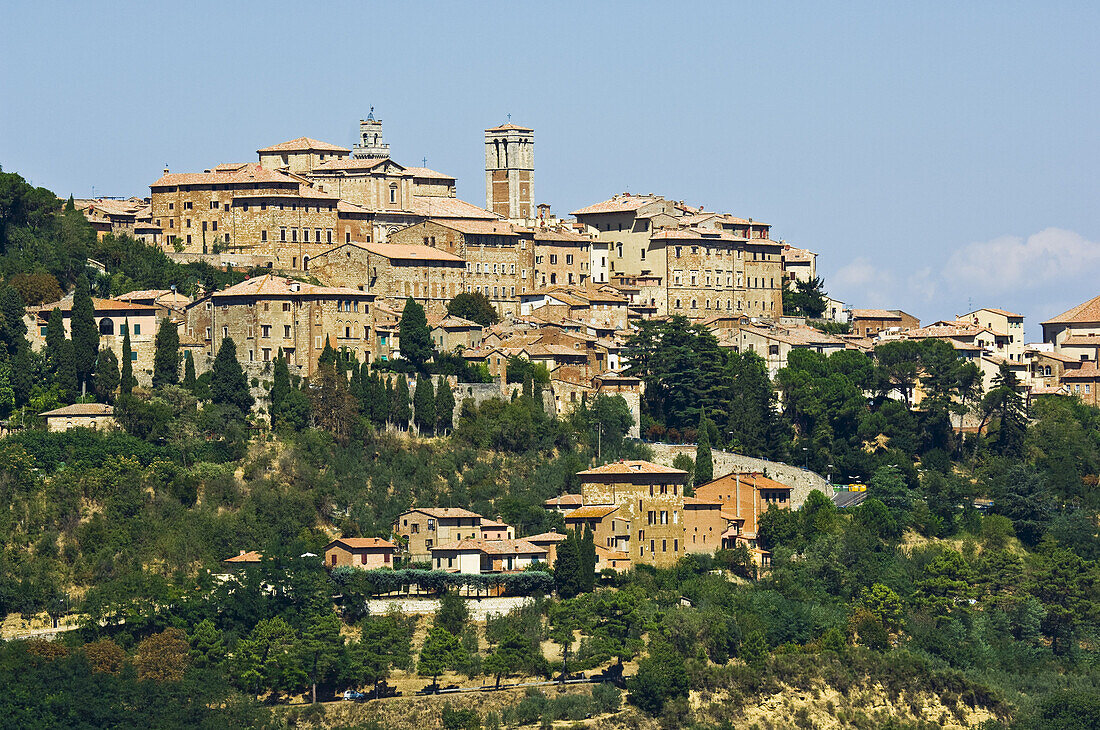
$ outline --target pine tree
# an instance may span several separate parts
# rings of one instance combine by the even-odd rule
[[[119,386],[120,380],[120,373],[117,358],[109,347],[104,347],[99,351],[95,372],[95,391],[98,403],[113,403],[115,399],[115,393]]]
[[[430,377],[426,375],[417,378],[414,394],[413,406],[415,423],[419,432],[423,435],[429,435],[433,432],[436,418],[434,389]]]
[[[137,386],[137,381],[133,373],[133,352],[130,341],[128,321],[125,326],[122,349],[122,357],[120,381],[120,395],[131,395],[133,388]]]
[[[178,327],[167,318],[162,318],[160,323],[155,340],[154,369],[152,383],[154,388],[166,385],[174,385],[179,383],[179,340]]]
[[[235,342],[227,336],[222,341],[212,366],[210,383],[211,399],[213,403],[237,408],[243,416],[249,413],[254,403],[245,374],[236,356]]]
[[[51,373],[55,373],[57,368],[56,360],[60,349],[61,343],[66,337],[64,328],[63,315],[60,309],[55,307],[51,312],[49,316],[45,341],[46,347],[45,355],[47,360],[48,368]]]
[[[89,280],[84,273],[77,280],[71,314],[70,328],[78,380],[89,385],[92,377],[99,348],[99,331],[95,319],[94,305],[91,297]]]
[[[57,362],[57,372],[54,380],[61,392],[62,399],[69,403],[73,402],[79,394],[79,377],[76,364],[75,347],[71,340],[66,339],[61,344]]]
[[[694,485],[703,485],[713,480],[713,461],[709,433],[709,425],[704,413],[701,408],[697,440],[697,447],[694,465]]]
[[[196,385],[195,365],[190,351],[188,349],[184,356],[184,377],[182,385],[189,391],[193,393]]]
[[[404,374],[401,374],[397,380],[396,386],[392,394],[391,415],[391,420],[399,429],[404,430],[408,427],[410,416],[410,397],[408,383]]]
[[[441,434],[445,434],[452,428],[453,422],[453,414],[455,406],[455,400],[452,392],[445,379],[441,376],[437,381],[435,393],[435,403],[437,432]]]
[[[424,372],[426,363],[430,360],[434,352],[430,332],[423,307],[410,297],[406,302],[399,325],[399,338],[401,357],[411,363],[418,372]]]

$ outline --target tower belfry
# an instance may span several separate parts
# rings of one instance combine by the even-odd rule
[[[530,219],[534,218],[533,193],[533,129],[513,124],[509,121],[503,125],[485,130],[486,158],[486,208],[508,219]]]
[[[389,144],[383,142],[382,125],[382,120],[374,117],[374,107],[372,106],[367,118],[360,120],[360,132],[358,142],[354,145],[352,157],[361,159],[389,158]]]

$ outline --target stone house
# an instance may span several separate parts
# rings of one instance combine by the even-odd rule
[[[146,386],[151,383],[155,345],[155,336],[159,325],[160,305],[130,302],[119,299],[102,299],[93,297],[94,316],[100,335],[100,347],[109,347],[121,364],[123,341],[129,331],[131,345],[131,362],[135,377],[141,385]],[[61,309],[66,337],[71,338],[71,322],[73,295],[69,295],[56,302],[26,308],[24,318],[27,328],[27,336],[33,349],[38,352],[44,347],[49,318],[53,308]]]
[[[331,568],[348,566],[367,570],[393,567],[393,558],[396,547],[392,542],[378,538],[358,538],[338,538],[332,541],[326,546],[324,554],[324,566]]]
[[[48,432],[61,432],[76,428],[89,428],[95,430],[112,430],[118,426],[113,414],[113,406],[99,403],[82,403],[65,406],[38,414],[45,419]]]
[[[345,243],[312,258],[309,267],[310,272],[328,285],[347,287],[371,292],[376,299],[395,308],[403,308],[405,300],[411,297],[425,308],[427,314],[445,313],[446,303],[462,292],[465,273],[465,262],[460,257],[437,248],[418,244],[372,243]]]
[[[565,228],[558,229],[539,229],[533,235],[533,286],[540,287],[554,286],[559,284],[584,287],[591,280],[591,237],[578,234]]]
[[[393,534],[406,539],[405,552],[410,559],[416,561],[430,559],[432,548],[448,543],[452,543],[463,540],[478,540],[482,539],[481,526],[484,517],[474,512],[459,508],[415,508],[399,515],[393,526]]]
[[[351,155],[351,149],[305,137],[300,137],[295,139],[257,150],[260,165],[266,169],[297,174],[306,174],[322,164],[333,160],[346,159]]]
[[[444,570],[450,572],[476,574],[512,572],[519,572],[537,563],[545,563],[548,552],[546,548],[536,546],[523,539],[487,540],[466,538],[441,544],[431,549],[431,559],[436,570]]]
[[[441,352],[458,352],[478,348],[481,344],[483,327],[476,322],[447,314],[430,316],[428,320],[431,331],[431,338],[437,350]]]
[[[281,350],[289,365],[306,378],[317,372],[319,357],[327,341],[334,349],[346,349],[359,361],[371,363],[374,345],[372,313],[374,294],[349,288],[314,286],[270,274],[248,280],[196,300],[186,307],[186,336],[205,342],[205,357],[195,362],[197,374],[208,369],[225,338],[232,338],[237,349],[237,357],[248,372],[252,363],[264,367],[275,359]]]
[[[850,323],[852,333],[864,336],[874,336],[881,332],[893,332],[898,333],[920,328],[920,323],[919,319],[901,310],[861,309],[853,309],[851,314]]]
[[[791,508],[791,487],[769,478],[758,472],[732,472],[695,488],[695,499],[721,504],[721,510],[738,528],[737,533],[755,538],[758,528],[758,518],[772,503],[782,508]]]

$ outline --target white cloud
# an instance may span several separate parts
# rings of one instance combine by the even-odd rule
[[[1056,228],[1048,228],[1023,239],[1019,237],[1001,237],[990,241],[968,244],[952,254],[943,268],[942,277],[951,289],[959,289],[989,295],[1005,295],[1027,290],[1038,290],[1054,284],[1064,284],[1067,279],[1092,278],[1100,269],[1100,243],[1089,241],[1075,232]]]
[[[922,260],[919,253],[875,261],[865,256],[856,257],[826,278],[826,288],[831,294],[857,307],[902,308],[928,322],[962,313],[970,306],[990,306],[1010,309],[1026,314],[1029,337],[1037,337],[1036,323],[1096,295],[1100,290],[1100,242],[1090,241],[1076,232],[1057,228],[1048,228],[1024,238],[1009,236],[962,245],[943,261]]]

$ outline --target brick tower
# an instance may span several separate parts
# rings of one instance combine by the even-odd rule
[[[485,130],[486,158],[486,207],[493,212],[512,220],[534,218],[533,193],[533,129],[509,123]]]

